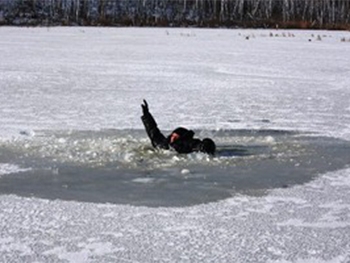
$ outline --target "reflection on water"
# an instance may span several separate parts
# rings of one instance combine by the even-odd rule
[[[220,200],[238,193],[259,195],[274,187],[286,187],[307,182],[317,175],[342,168],[350,163],[350,143],[339,139],[313,136],[291,131],[267,130],[246,130],[196,131],[198,137],[212,137],[217,143],[217,154],[213,157],[200,153],[181,155],[171,151],[161,151],[153,149],[143,130],[104,130],[102,131],[37,131],[35,136],[23,135],[23,139],[4,142],[0,143],[0,163],[17,164],[25,171],[0,177],[0,193],[56,199],[153,206],[186,206]]]

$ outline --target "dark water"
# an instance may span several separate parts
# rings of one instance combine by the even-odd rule
[[[32,170],[0,176],[0,194],[14,194],[22,196],[32,196],[50,199],[72,200],[101,203],[108,203],[153,206],[187,206],[215,201],[230,197],[236,194],[261,195],[274,188],[288,187],[308,182],[318,175],[347,167],[350,163],[350,142],[339,139],[299,133],[294,131],[260,130],[196,131],[199,137],[212,136],[219,146],[215,158],[202,154],[179,155],[169,151],[159,151],[152,149],[143,131],[128,130],[104,130],[106,131],[39,132],[33,137],[19,140],[0,143],[0,163],[9,163],[18,165],[22,168],[30,168]]]

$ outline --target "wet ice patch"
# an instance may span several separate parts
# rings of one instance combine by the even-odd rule
[[[12,164],[4,163],[0,163],[0,178],[3,175],[15,173],[25,172],[30,170],[30,168],[20,168],[19,166]]]
[[[231,197],[238,194],[253,195],[262,195],[274,188],[285,188],[304,183],[323,173],[340,169],[350,164],[350,143],[339,139],[279,130],[236,130],[196,131],[199,137],[203,134],[211,134],[217,145],[217,151],[214,157],[202,153],[178,154],[174,151],[154,149],[143,130],[102,130],[100,131],[36,131],[34,136],[0,143],[0,163],[12,163],[6,169],[13,172],[12,177],[1,178],[0,193],[36,196],[46,198],[84,201],[102,203],[115,203],[154,206],[180,206],[211,202]]]
[[[35,136],[35,132],[32,130],[26,129],[28,130],[22,130],[18,133],[21,134],[19,135],[31,137]]]
[[[145,184],[154,182],[155,179],[153,178],[136,178],[132,180],[133,182],[138,183],[143,183]]]
[[[190,174],[190,170],[186,169],[182,169],[181,172],[181,174],[185,175]]]

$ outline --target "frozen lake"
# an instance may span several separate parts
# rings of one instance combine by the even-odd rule
[[[0,208],[0,261],[33,262],[336,262],[350,262],[350,199],[348,195],[350,188],[350,104],[349,76],[350,70],[350,43],[341,39],[350,39],[350,32],[306,31],[108,28],[22,28],[0,27]],[[153,150],[142,127],[140,102],[147,100],[160,128],[166,133],[179,126],[194,129],[199,137],[212,137],[219,146],[215,158],[198,153],[183,156],[170,152]]]

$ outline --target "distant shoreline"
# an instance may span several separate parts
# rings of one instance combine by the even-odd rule
[[[224,24],[222,25],[202,25],[188,24],[170,25],[164,24],[160,25],[154,24],[140,24],[118,23],[96,23],[91,24],[70,23],[62,23],[42,22],[38,23],[36,22],[20,23],[16,22],[14,23],[0,23],[0,27],[6,26],[23,27],[72,27],[76,26],[81,27],[122,27],[153,28],[192,28],[223,29],[267,29],[274,30],[272,29],[291,30],[329,30],[350,31],[350,25],[331,25],[322,27],[304,26],[298,26],[297,23],[282,24],[276,23],[275,26],[271,25],[267,26],[266,25],[252,24],[248,23],[248,24],[241,23],[228,26]]]
[[[350,0],[314,0],[310,1],[302,0],[276,0],[262,1],[240,0],[119,0],[49,0],[0,0],[0,25],[15,26],[96,26],[125,27],[129,26],[138,27],[185,27],[208,28],[255,28],[278,29],[350,30]]]

